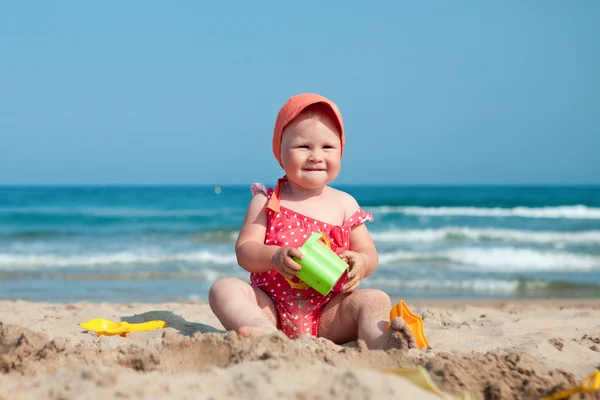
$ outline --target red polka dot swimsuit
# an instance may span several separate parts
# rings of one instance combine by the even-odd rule
[[[279,329],[292,339],[298,338],[302,334],[317,336],[320,317],[323,309],[330,299],[341,292],[341,288],[347,280],[347,273],[343,275],[328,295],[324,296],[310,287],[299,289],[292,287],[283,276],[274,269],[266,272],[250,274],[250,279],[253,285],[260,288],[272,298],[279,315]],[[280,213],[267,208],[267,231],[264,243],[268,245],[286,246],[299,248],[313,232],[323,232],[330,240],[332,250],[337,254],[349,249],[349,238],[352,227],[360,224],[368,220],[373,221],[372,215],[365,212],[360,208],[340,226],[328,224],[293,211],[280,205]],[[269,199],[273,192],[272,188],[267,189],[261,184],[253,184],[252,189],[253,195],[260,192],[265,193]],[[292,282],[299,283],[298,278],[294,277]]]

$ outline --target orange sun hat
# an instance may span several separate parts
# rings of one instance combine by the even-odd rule
[[[283,167],[281,159],[281,144],[284,130],[300,113],[308,107],[317,104],[323,104],[330,108],[336,118],[339,128],[341,151],[342,155],[345,141],[343,119],[340,111],[335,103],[322,95],[311,93],[302,93],[291,97],[284,103],[279,112],[274,127],[272,145],[273,153],[279,164]],[[283,178],[279,179],[267,207],[278,212],[281,186],[287,182],[285,175]]]
[[[344,128],[342,116],[336,104],[332,101],[321,95],[312,93],[304,93],[290,97],[281,108],[278,114],[275,125],[273,135],[273,152],[280,165],[283,167],[280,154],[282,137],[285,129],[303,110],[312,105],[317,104],[323,104],[329,107],[335,116],[340,129],[341,152],[343,153],[344,143]]]

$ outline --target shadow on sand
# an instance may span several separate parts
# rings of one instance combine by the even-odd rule
[[[142,323],[154,320],[161,320],[166,322],[169,327],[178,330],[182,335],[191,336],[197,332],[204,333],[209,333],[213,332],[218,333],[226,333],[226,331],[218,329],[212,326],[206,324],[191,322],[186,320],[170,311],[160,311],[156,310],[121,318],[121,320],[130,323]]]

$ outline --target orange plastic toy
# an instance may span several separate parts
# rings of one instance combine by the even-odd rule
[[[424,326],[422,318],[410,311],[409,307],[403,302],[405,301],[400,301],[391,309],[390,314],[390,321],[396,317],[400,317],[404,320],[411,330],[416,339],[417,345],[419,349],[429,347],[429,344],[424,332]],[[389,330],[389,324],[388,327]]]

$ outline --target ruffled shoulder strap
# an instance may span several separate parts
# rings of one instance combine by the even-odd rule
[[[374,220],[372,214],[364,211],[360,208],[345,221],[342,227],[348,229],[354,226],[359,225],[367,221],[373,222]]]
[[[266,208],[270,209],[274,212],[280,212],[280,194],[281,190],[287,183],[288,179],[285,174],[282,178],[278,179],[277,184],[271,194],[267,203]]]
[[[257,183],[253,183],[250,188],[251,190],[252,196],[254,196],[258,194],[259,193],[263,193],[269,198],[270,198],[273,192],[273,188],[268,188],[261,182]]]

